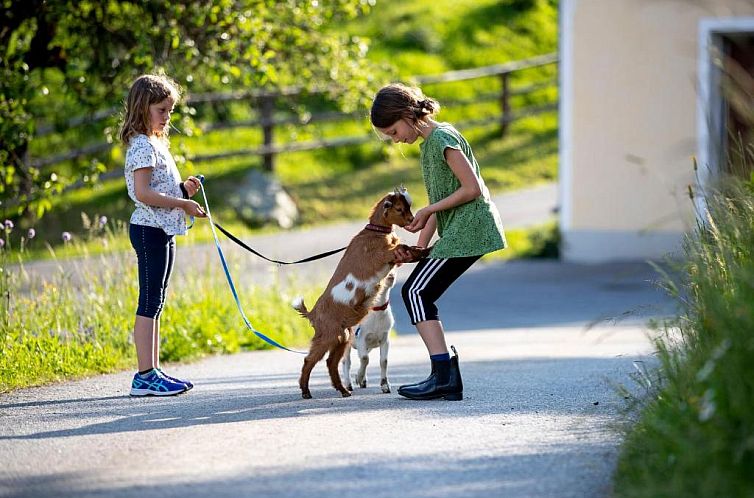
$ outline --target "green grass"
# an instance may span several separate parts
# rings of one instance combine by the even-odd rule
[[[91,256],[83,245],[71,242],[68,249],[79,258],[60,266],[53,276],[43,282],[32,280],[20,266],[10,271],[6,259],[7,251],[0,252],[0,289],[2,297],[0,332],[0,392],[85,375],[114,371],[135,366],[135,352],[131,337],[138,290],[136,267],[130,254],[121,253],[105,256]],[[213,257],[200,271],[174,276],[169,289],[168,303],[161,318],[162,334],[161,359],[165,362],[191,360],[210,354],[234,353],[244,349],[266,349],[270,347],[247,330],[236,308],[223,273],[218,271]],[[259,287],[236,282],[247,316],[258,330],[286,345],[303,346],[311,336],[311,327],[290,306],[278,277],[271,286]],[[312,302],[317,295],[317,289],[296,283],[296,289]],[[230,271],[238,275],[238,260],[229,258]],[[103,239],[122,238],[104,233]]]
[[[679,317],[660,328],[665,332],[655,341],[660,365],[651,385],[644,380],[647,396],[637,400],[637,421],[628,434],[619,460],[614,489],[617,497],[754,497],[754,361],[754,193],[753,182],[746,187],[734,186],[717,193],[710,199],[710,222],[688,238],[686,245],[686,260],[676,270],[682,281],[666,280],[667,289],[678,299]]]

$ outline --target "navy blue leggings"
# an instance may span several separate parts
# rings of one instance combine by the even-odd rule
[[[172,271],[175,258],[175,243],[174,236],[168,236],[162,229],[148,226],[130,224],[129,229],[130,241],[137,255],[138,262],[139,292],[137,315],[154,319],[159,318],[164,304],[168,284]]]

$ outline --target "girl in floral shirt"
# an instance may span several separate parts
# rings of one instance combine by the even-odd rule
[[[174,106],[180,97],[178,86],[166,76],[142,75],[132,84],[126,102],[124,119],[119,137],[127,148],[125,166],[125,172],[128,194],[135,204],[129,227],[130,240],[137,256],[139,279],[139,296],[134,328],[134,341],[137,353],[138,371],[133,377],[130,395],[135,396],[163,396],[179,394],[194,386],[191,382],[179,380],[164,373],[159,367],[160,318],[175,258],[175,235],[186,234],[185,214],[204,218],[205,213],[197,202],[190,199],[200,188],[200,181],[192,175],[183,183],[168,147],[169,120]]]

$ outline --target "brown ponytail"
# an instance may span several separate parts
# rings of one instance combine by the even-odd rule
[[[387,128],[401,119],[406,119],[415,126],[421,121],[438,113],[441,105],[434,99],[424,96],[421,90],[416,87],[409,87],[399,83],[394,83],[380,89],[374,98],[370,113],[370,118],[372,125],[378,128]]]

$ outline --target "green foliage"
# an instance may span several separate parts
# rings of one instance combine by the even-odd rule
[[[358,0],[335,0],[322,7],[318,2],[236,0],[169,2],[47,0],[3,1],[5,23],[0,33],[0,164],[0,193],[5,203],[14,198],[17,212],[22,213],[34,204],[38,215],[49,208],[49,199],[53,191],[84,176],[93,181],[103,168],[97,161],[74,163],[71,171],[63,172],[28,163],[25,156],[39,123],[61,123],[69,117],[109,107],[122,100],[132,79],[144,72],[166,72],[194,92],[255,88],[275,88],[289,85],[325,89],[333,99],[351,108],[363,103],[366,93],[365,57],[367,50],[366,40],[324,27],[349,21],[368,10],[369,2]],[[103,135],[112,140],[117,125],[112,118]],[[182,128],[189,129],[190,121],[184,121]],[[188,118],[189,109],[184,109],[183,118]]]
[[[391,61],[399,75],[426,74],[552,52],[556,47],[556,7],[550,2],[420,0],[412,3],[378,2],[367,16],[358,17],[349,22],[324,23],[327,29],[352,39],[371,40],[369,82],[371,92],[385,79],[374,68]],[[373,143],[335,148],[282,154],[276,157],[276,170],[283,184],[298,203],[305,224],[363,217],[363,200],[399,183],[407,183],[415,194],[423,191],[414,147],[381,145],[376,138]],[[178,133],[173,133],[171,148],[183,175],[202,173],[208,176],[210,201],[225,224],[232,225],[235,215],[225,201],[248,169],[261,167],[260,157],[244,157],[193,163],[189,157],[252,147],[262,142],[259,128],[233,128],[203,132],[197,127],[223,120],[239,121],[257,118],[253,103],[243,101],[183,106],[174,117]],[[506,138],[501,140],[495,125],[474,129],[462,128],[474,148],[488,186],[494,192],[525,186],[539,181],[554,180],[557,174],[557,117],[555,112],[513,123]],[[95,181],[102,170],[123,167],[123,150],[116,145],[109,155],[86,161],[61,163],[46,168],[55,174],[55,181],[40,183],[52,187],[80,175],[93,186],[40,200],[38,205],[48,212],[42,220],[16,219],[18,226],[35,227],[53,244],[61,257],[68,255],[68,249],[58,247],[61,231],[77,231],[80,212],[105,214],[110,220],[127,220],[133,205],[125,194],[124,180]],[[439,118],[456,124],[500,113],[497,100],[456,106],[454,99],[473,100],[500,89],[497,77],[442,85],[427,85],[425,90],[444,104]],[[372,133],[367,118],[350,122],[295,124],[275,127],[275,143],[279,143]],[[72,146],[94,142],[104,132],[99,126],[78,126],[36,138],[29,144],[32,158],[53,155]],[[59,71],[55,69],[34,73],[36,78],[43,77],[49,95],[39,97],[34,105],[57,116],[80,115],[84,110],[76,107],[70,93],[59,90],[67,86]],[[396,47],[388,39],[393,27],[397,28],[401,18],[407,33],[420,29],[432,31],[432,37],[444,40],[439,53],[423,53],[421,43]],[[278,101],[277,112],[295,110],[305,113],[332,110],[332,101],[325,96],[308,96],[300,104]],[[552,88],[513,98],[513,109],[554,99]],[[526,70],[516,77],[516,85],[526,85],[554,75],[554,68]],[[481,41],[472,41],[453,35],[463,24],[469,37],[473,32]],[[202,91],[195,73],[191,84],[184,82],[190,92]],[[200,227],[194,240],[209,241],[209,232]],[[112,121],[104,131],[111,139],[118,126]],[[32,247],[35,256],[46,256],[43,245]],[[108,247],[128,249],[127,241],[114,242]],[[526,26],[533,22],[538,26],[536,36]],[[510,31],[504,36],[493,35],[502,27]],[[96,244],[89,248],[96,253],[106,249]],[[495,23],[479,22],[491,18]],[[360,106],[366,114],[367,103]],[[125,87],[114,90],[124,93]]]
[[[754,300],[754,194],[750,187],[735,182],[708,196],[709,212],[706,223],[687,239],[685,247],[686,259],[675,272],[683,277],[680,282],[668,277],[666,283],[667,290],[678,299],[680,316],[662,327],[665,333],[656,340],[660,368],[643,410],[637,423],[628,436],[619,464],[615,485],[615,495],[622,497],[654,497],[675,496],[722,497],[754,496],[754,412],[751,407],[754,396]]]

